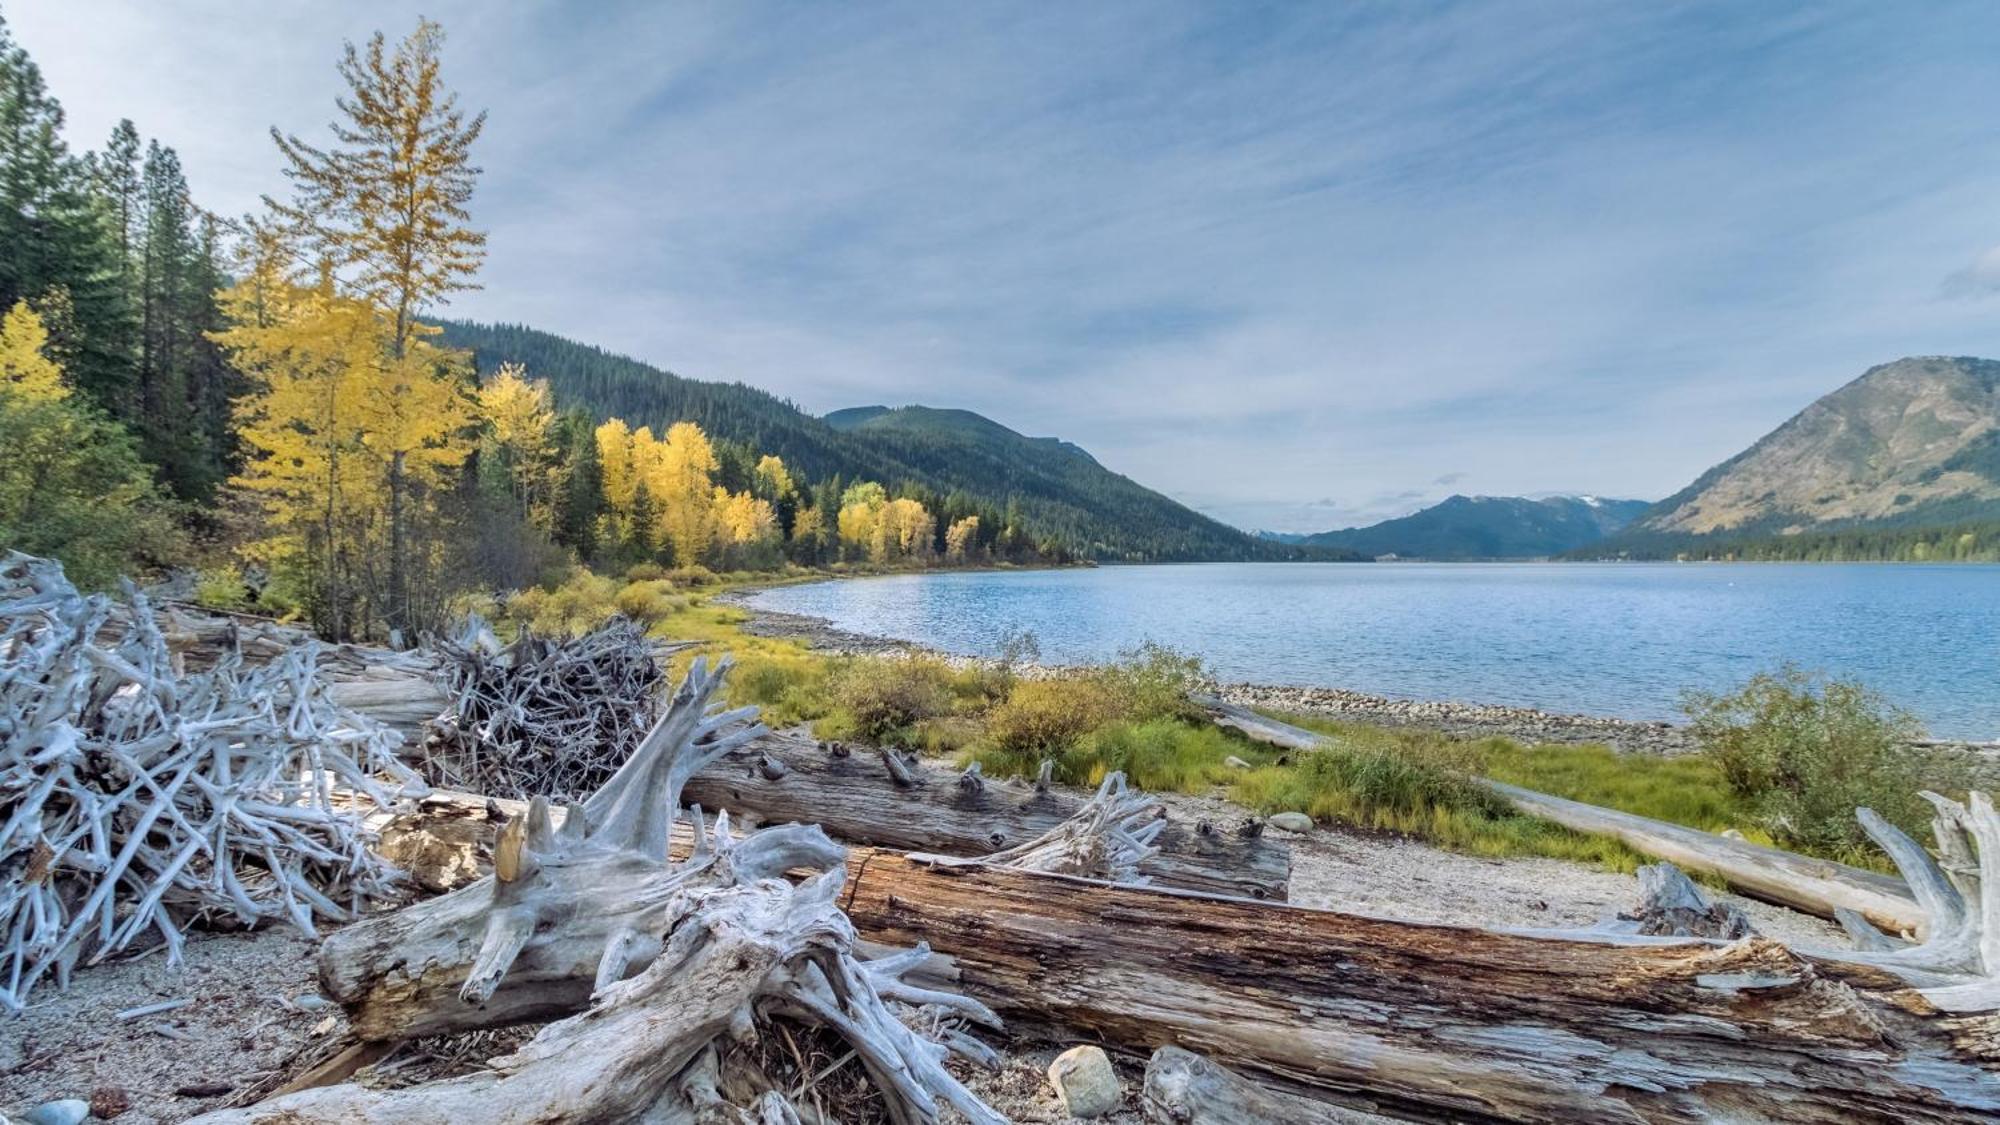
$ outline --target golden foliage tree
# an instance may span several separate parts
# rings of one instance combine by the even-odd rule
[[[269,262],[221,296],[233,326],[214,336],[253,387],[237,404],[237,421],[247,456],[236,483],[263,498],[271,533],[260,549],[273,560],[298,564],[309,586],[308,603],[324,632],[343,639],[368,629],[370,607],[381,609],[394,628],[400,613],[408,613],[407,583],[384,579],[381,570],[410,563],[393,555],[405,547],[393,517],[398,490],[441,488],[471,450],[464,436],[474,417],[461,356],[414,336],[399,354],[393,346],[393,323],[372,302],[338,294],[329,279],[310,289],[272,277]]]
[[[450,293],[475,287],[471,279],[484,257],[485,235],[470,228],[467,208],[480,170],[470,162],[470,148],[483,129],[484,113],[467,118],[440,80],[440,54],[445,35],[439,24],[421,19],[416,30],[391,51],[378,31],[363,51],[348,43],[338,69],[348,92],[336,101],[341,115],[331,126],[335,144],[323,149],[272,129],[295,192],[289,204],[266,200],[298,243],[297,256],[330,272],[352,296],[384,312],[389,357],[398,365],[413,359],[412,373],[434,365],[435,350],[422,356],[412,349],[434,331],[415,319],[429,305],[445,303]],[[387,615],[392,635],[405,632],[413,606],[408,585],[413,552],[433,546],[408,543],[409,495],[417,468],[406,461],[408,441],[390,437],[387,508],[389,525]],[[428,420],[409,423],[412,435],[428,434]],[[416,389],[418,381],[403,377],[397,385]]]
[[[711,444],[701,429],[692,422],[679,422],[669,427],[665,441],[657,444],[650,459],[646,477],[653,500],[657,504],[663,541],[671,547],[676,565],[699,565],[716,541],[718,527],[712,477],[719,465]]]
[[[530,380],[520,364],[504,364],[479,388],[479,409],[487,428],[487,449],[481,460],[489,459],[503,476],[523,522],[547,532],[553,520],[558,461],[554,438],[556,416],[547,380]]]
[[[953,522],[946,530],[946,556],[949,561],[957,563],[966,561],[976,543],[980,521],[978,515],[970,515]]]
[[[36,400],[57,401],[66,398],[69,392],[63,381],[61,369],[47,354],[49,335],[41,318],[25,301],[18,301],[0,320],[0,382],[8,392]]]

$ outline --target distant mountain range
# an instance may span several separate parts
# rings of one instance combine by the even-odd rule
[[[942,496],[960,492],[1002,512],[1011,509],[1031,538],[1061,544],[1074,556],[1105,561],[1269,560],[1355,557],[1268,542],[1209,518],[1100,465],[1085,450],[1055,438],[1030,438],[970,411],[921,407],[856,407],[815,418],[790,402],[748,385],[686,379],[636,360],[523,326],[445,322],[442,342],[471,350],[482,373],[504,362],[521,362],[532,377],[548,379],[559,406],[662,430],[674,421],[692,420],[712,436],[778,455],[806,480],[878,481],[893,489],[915,485]]]
[[[1687,487],[1658,503],[1616,537],[1586,548],[1585,554],[1634,557],[1912,558],[1986,557],[2000,532],[2000,362],[1966,357],[1913,357],[1878,366],[1816,401],[1747,449],[1707,471]]]
[[[1366,556],[1459,561],[1467,560],[1544,558],[1561,555],[1613,535],[1651,506],[1647,501],[1571,497],[1529,498],[1456,495],[1413,514],[1366,526],[1299,536],[1266,536],[1294,545],[1353,551]]]

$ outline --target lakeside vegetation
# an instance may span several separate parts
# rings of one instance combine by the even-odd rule
[[[1925,787],[1958,793],[1974,780],[1965,758],[1908,748],[1909,722],[1859,685],[1792,674],[1755,678],[1734,694],[1689,698],[1702,753],[1670,757],[1573,744],[1529,745],[1502,737],[1463,738],[1423,729],[1381,727],[1298,714],[1273,715],[1329,737],[1323,750],[1283,752],[1214,726],[1186,697],[1208,681],[1199,660],[1158,646],[1144,646],[1105,666],[1068,669],[1037,668],[1032,637],[1012,637],[1001,661],[955,661],[929,655],[840,655],[811,650],[801,639],[748,633],[749,611],[718,601],[719,594],[770,581],[770,576],[640,568],[620,580],[581,574],[552,589],[527,591],[480,606],[499,622],[548,630],[588,628],[626,611],[660,636],[691,643],[674,656],[677,670],[699,653],[737,657],[729,688],[731,704],[760,706],[773,726],[808,724],[816,736],[911,749],[999,777],[1034,777],[1045,758],[1063,783],[1090,787],[1116,769],[1147,791],[1226,797],[1252,813],[1302,812],[1321,822],[1412,837],[1473,855],[1559,857],[1628,872],[1645,860],[1623,845],[1521,814],[1472,779],[1483,776],[1550,794],[1882,870],[1886,862],[1853,820],[1855,806],[1870,806],[1915,836],[1928,832],[1929,808],[1916,794]]]

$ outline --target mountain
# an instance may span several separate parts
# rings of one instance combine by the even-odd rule
[[[790,402],[748,385],[686,379],[633,359],[522,326],[444,322],[443,343],[471,350],[482,374],[505,362],[521,362],[532,376],[548,380],[559,405],[662,430],[674,421],[692,420],[712,436],[780,456],[796,474],[808,480],[876,480],[893,489],[919,488],[944,497],[958,492],[1004,512],[1011,505],[1024,529],[1037,541],[1060,544],[1074,556],[1107,561],[1269,560],[1302,557],[1339,557],[1264,542],[1185,507],[1102,466],[1076,445],[1051,438],[1029,438],[970,411],[909,407],[858,407],[815,418]]]
[[[1876,367],[1816,401],[1744,451],[1705,472],[1689,486],[1659,503],[1604,548],[1626,554],[1704,553],[1704,544],[1745,544],[1782,537],[1894,540],[1938,529],[2000,522],[2000,362],[1973,357],[1910,357]]]
[[[1642,500],[1604,500],[1592,497],[1556,497],[1540,499],[1454,495],[1439,503],[1410,515],[1364,527],[1318,533],[1299,540],[1303,545],[1351,550],[1373,558],[1392,554],[1400,557],[1439,560],[1542,558],[1566,553],[1617,532],[1652,505]]]

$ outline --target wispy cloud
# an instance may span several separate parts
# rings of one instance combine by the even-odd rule
[[[691,376],[747,380],[821,410],[859,402],[932,402],[980,409],[1021,430],[1076,440],[1113,467],[1243,525],[1318,531],[1461,491],[1661,496],[1870,364],[1908,353],[2000,351],[2000,316],[1987,300],[1938,300],[1939,288],[1982,298],[2000,283],[2000,121],[1988,111],[2000,13],[1979,3],[1936,6],[1920,21],[1888,6],[1786,11],[1768,5],[1400,4],[1251,8],[1235,5],[506,5],[425,3],[450,28],[449,79],[491,114],[477,218],[493,232],[486,286],[452,311],[529,323],[636,354]],[[338,41],[413,24],[416,5],[381,3],[277,9],[243,0],[182,5],[44,0],[6,10],[90,144],[122,114],[182,149],[201,198],[234,210],[281,186],[263,128],[314,131],[330,116]]]

